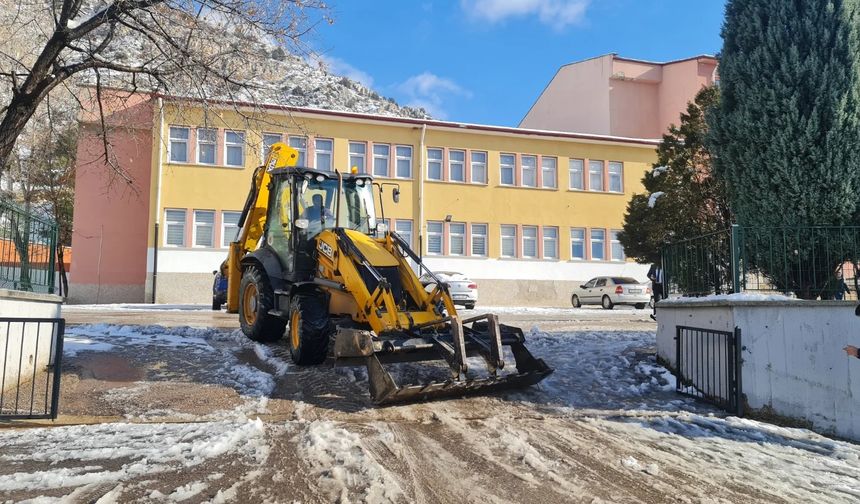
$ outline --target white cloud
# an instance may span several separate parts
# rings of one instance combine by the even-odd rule
[[[475,19],[486,21],[493,24],[504,21],[509,18],[536,15],[541,22],[554,28],[560,30],[583,19],[590,0],[461,0],[461,7]]]
[[[425,72],[409,78],[395,87],[402,94],[407,105],[425,108],[432,116],[443,119],[447,116],[443,106],[446,99],[459,96],[468,98],[472,96],[471,92],[463,88],[452,80],[441,77],[429,72]]]
[[[369,74],[353,66],[347,62],[339,58],[325,55],[314,55],[313,60],[322,64],[329,73],[344,76],[352,80],[356,81],[369,88],[372,88],[374,81],[373,77]]]

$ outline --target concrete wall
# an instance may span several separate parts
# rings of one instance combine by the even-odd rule
[[[658,355],[669,362],[675,364],[674,327],[680,325],[729,330],[737,326],[742,330],[742,387],[747,406],[752,412],[771,413],[809,423],[815,430],[860,440],[860,359],[847,356],[843,350],[846,345],[860,346],[860,320],[854,314],[854,303],[841,301],[680,301],[672,300],[660,303],[658,310]]]
[[[3,392],[16,389],[20,373],[20,384],[25,384],[31,381],[34,375],[38,377],[52,360],[51,344],[52,338],[51,326],[46,324],[39,328],[36,324],[30,325],[24,331],[20,323],[0,324],[0,373],[2,373]],[[0,317],[20,318],[60,318],[62,298],[54,295],[12,291],[0,289]]]

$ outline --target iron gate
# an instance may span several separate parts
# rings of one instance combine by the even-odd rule
[[[676,331],[676,351],[677,373],[676,388],[677,392],[695,397],[713,404],[731,413],[742,415],[741,387],[741,332],[738,327],[732,332],[682,326],[677,326]]]
[[[65,323],[64,319],[43,318],[0,318],[0,359],[0,420],[13,419],[56,419],[58,411],[64,331]]]

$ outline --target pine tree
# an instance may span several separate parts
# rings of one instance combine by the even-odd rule
[[[729,0],[722,35],[724,42],[719,69],[722,100],[710,120],[711,132],[709,143],[715,159],[714,172],[726,181],[731,206],[739,224],[750,226],[839,225],[850,224],[860,208],[860,72],[860,48],[858,44],[858,0]]]

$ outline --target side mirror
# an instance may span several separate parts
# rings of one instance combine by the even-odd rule
[[[586,289],[586,286],[584,284],[582,285],[578,286],[582,289]]]
[[[399,187],[395,187],[393,190],[393,200],[395,203],[399,203],[400,199],[400,191]]]

